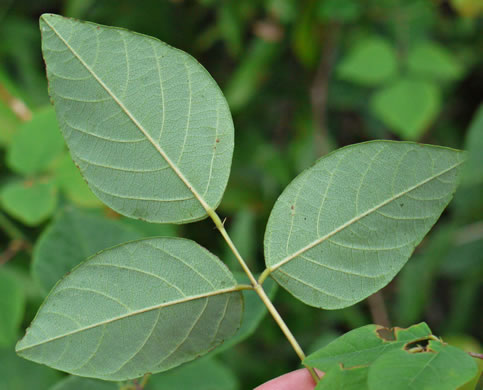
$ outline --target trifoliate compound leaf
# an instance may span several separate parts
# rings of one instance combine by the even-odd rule
[[[233,125],[228,106],[219,88],[205,69],[189,55],[153,38],[124,30],[65,18],[57,15],[45,14],[41,16],[42,48],[49,80],[49,91],[55,107],[59,123],[72,155],[93,192],[110,207],[122,214],[155,222],[185,223],[202,219],[219,204],[229,176],[233,147]]]
[[[322,158],[292,181],[276,202],[269,218],[264,241],[267,270],[276,281],[296,297],[309,305],[329,309],[336,309],[350,306],[372,294],[388,284],[407,261],[415,247],[423,238],[437,220],[452,197],[457,185],[458,174],[465,157],[463,152],[446,148],[405,142],[375,141],[349,146],[338,150]]]
[[[76,375],[116,381],[136,378],[148,373],[156,373],[172,368],[206,353],[233,335],[240,325],[243,307],[243,299],[235,280],[227,268],[220,260],[193,241],[175,238],[151,238],[121,245],[99,253],[86,261],[76,268],[56,285],[44,302],[23,339],[16,346],[17,353],[24,358]]]

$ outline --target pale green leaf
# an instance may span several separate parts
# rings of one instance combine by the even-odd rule
[[[57,202],[57,188],[52,180],[35,179],[33,180],[26,180],[22,182],[13,182],[9,183],[3,187],[0,192],[0,201],[5,211],[26,225],[33,226],[37,225],[44,221],[51,216],[55,209]]]
[[[388,389],[397,390],[418,389],[433,390],[453,390],[471,380],[477,373],[477,366],[473,358],[463,351],[454,347],[431,339],[423,352],[412,352],[402,349],[398,349],[385,354],[375,361],[369,369],[368,382],[370,390],[384,390]]]
[[[15,354],[13,348],[7,349],[0,349],[0,389],[5,390],[31,390],[35,389],[42,390],[49,388],[60,379],[60,373],[46,367],[22,359]]]
[[[103,381],[99,380],[79,377],[70,376],[63,379],[49,390],[119,390],[119,387],[116,383]]]
[[[58,280],[80,263],[87,258],[104,249],[124,242],[141,238],[142,234],[128,227],[117,221],[109,220],[107,218],[71,208],[67,208],[57,215],[50,225],[42,232],[34,247],[32,265],[32,272],[34,277],[47,292],[53,287]]]
[[[442,46],[435,42],[424,42],[414,47],[408,54],[408,59],[407,57],[409,71],[427,78],[433,78],[439,80],[455,80],[462,76],[463,70],[462,66],[457,62],[452,53]]]
[[[391,129],[396,134],[407,140],[417,140],[431,124],[439,112],[441,103],[441,94],[438,86],[430,82],[407,79],[401,79],[388,86],[380,90],[372,97],[370,102],[371,108],[375,116]]]
[[[55,115],[54,109],[49,106],[33,114],[32,120],[23,124],[15,135],[7,151],[7,163],[12,170],[21,174],[30,175],[45,171],[54,160],[61,155],[64,149],[64,142],[58,127]]]
[[[208,359],[204,358],[187,364],[165,373],[155,375],[150,378],[146,390],[232,390],[237,390],[239,387],[237,378],[234,375],[226,366],[214,359]]]
[[[382,38],[376,37],[371,37],[363,40],[354,45],[336,69],[339,78],[359,84],[367,86],[372,86],[380,84],[392,78],[397,73],[397,60],[395,51],[389,42]]]
[[[375,141],[349,146],[338,150],[321,159],[301,174],[285,189],[272,210],[265,234],[265,257],[268,270],[277,282],[298,298],[309,305],[330,309],[336,309],[350,306],[384,287],[397,273],[406,262],[414,249],[436,221],[450,200],[456,188],[458,173],[465,156],[463,152],[446,148],[405,142]]]
[[[17,353],[23,357],[77,375],[109,380],[124,380],[139,377],[148,372],[154,373],[164,371],[204,354],[232,336],[240,325],[243,306],[243,299],[235,280],[224,264],[213,255],[193,241],[176,238],[151,238],[121,245],[99,253],[81,264],[55,286],[41,307],[25,336],[17,345]]]
[[[25,295],[21,281],[17,278],[15,274],[7,271],[3,266],[0,269],[0,348],[2,347],[13,346],[18,336],[20,329],[20,324],[23,317],[25,306]]]
[[[41,18],[42,46],[50,86],[49,91],[55,107],[60,126],[75,161],[94,193],[112,208],[122,214],[155,222],[185,223],[205,218],[208,210],[216,208],[220,201],[228,179],[233,149],[233,124],[227,104],[219,88],[205,69],[191,56],[156,39],[122,29],[107,27],[45,13]]]

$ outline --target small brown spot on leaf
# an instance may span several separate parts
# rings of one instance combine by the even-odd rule
[[[376,330],[377,333],[380,338],[386,341],[395,341],[396,339],[394,332],[394,330],[392,327],[391,329],[382,327]]]

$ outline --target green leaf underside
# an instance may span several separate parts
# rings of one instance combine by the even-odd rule
[[[216,208],[220,201],[228,180],[233,149],[233,124],[227,104],[219,88],[205,69],[192,57],[153,38],[123,30],[65,18],[45,13],[41,18],[42,48],[49,80],[49,91],[55,107],[60,126],[73,157],[93,192],[104,202],[121,214],[154,222],[185,223],[205,218],[207,210]]]
[[[178,238],[153,238],[128,243],[102,252],[85,261],[56,285],[41,307],[25,336],[17,345],[17,353],[23,357],[72,374],[108,380],[124,380],[138,377],[148,372],[154,373],[163,371],[195,358],[209,351],[234,334],[240,325],[243,307],[242,293],[237,289],[235,280],[223,263],[213,255],[192,241]]]
[[[270,215],[264,239],[266,265],[277,282],[299,299],[310,305],[327,309],[337,309],[352,305],[382,288],[392,279],[406,262],[414,249],[436,221],[450,200],[456,188],[459,169],[465,158],[463,152],[446,148],[404,142],[374,141],[343,148],[321,159],[312,167],[300,174],[284,191],[277,201]]]
[[[391,350],[403,347],[405,344],[427,339],[432,333],[428,326],[424,322],[405,329],[399,328],[389,329],[376,325],[367,325],[353,330],[343,335],[324,347],[310,355],[304,361],[304,365],[317,368],[324,371],[329,371],[333,365],[342,366],[347,369],[360,366],[366,366],[372,363],[383,354]]]
[[[47,292],[69,271],[87,258],[102,250],[124,242],[142,238],[141,234],[117,221],[111,220],[83,211],[71,208],[67,208],[61,212],[41,235],[34,247],[32,266],[33,275]]]
[[[368,382],[370,390],[384,390],[388,389],[399,390],[418,390],[422,389],[433,390],[451,390],[456,389],[472,379],[477,373],[477,366],[475,361],[465,352],[455,347],[436,341],[429,341],[426,352],[413,353],[400,349],[389,352],[376,361],[369,369]]]

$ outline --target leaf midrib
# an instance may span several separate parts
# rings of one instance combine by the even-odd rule
[[[351,219],[325,235],[313,241],[302,248],[273,265],[267,268],[271,272],[272,272],[314,247],[329,239],[338,233],[351,225],[395,200],[422,186],[435,179],[456,168],[464,162],[463,160],[440,172],[391,197],[370,209],[363,213]]]
[[[191,296],[180,299],[162,303],[134,311],[115,317],[80,328],[74,330],[42,341],[19,349],[17,347],[15,351],[19,353],[50,342],[95,328],[99,326],[105,325],[124,319],[159,309],[196,300],[229,293],[240,291],[239,285],[225,289],[222,289],[206,293]]]
[[[115,102],[153,146],[173,170],[180,179],[193,194],[208,214],[210,214],[213,210],[198,192],[161,147],[154,140],[134,116],[114,93],[90,67],[74,49],[69,44],[54,27],[54,26],[47,21],[43,16],[42,19],[71,52],[74,56],[94,78]]]

